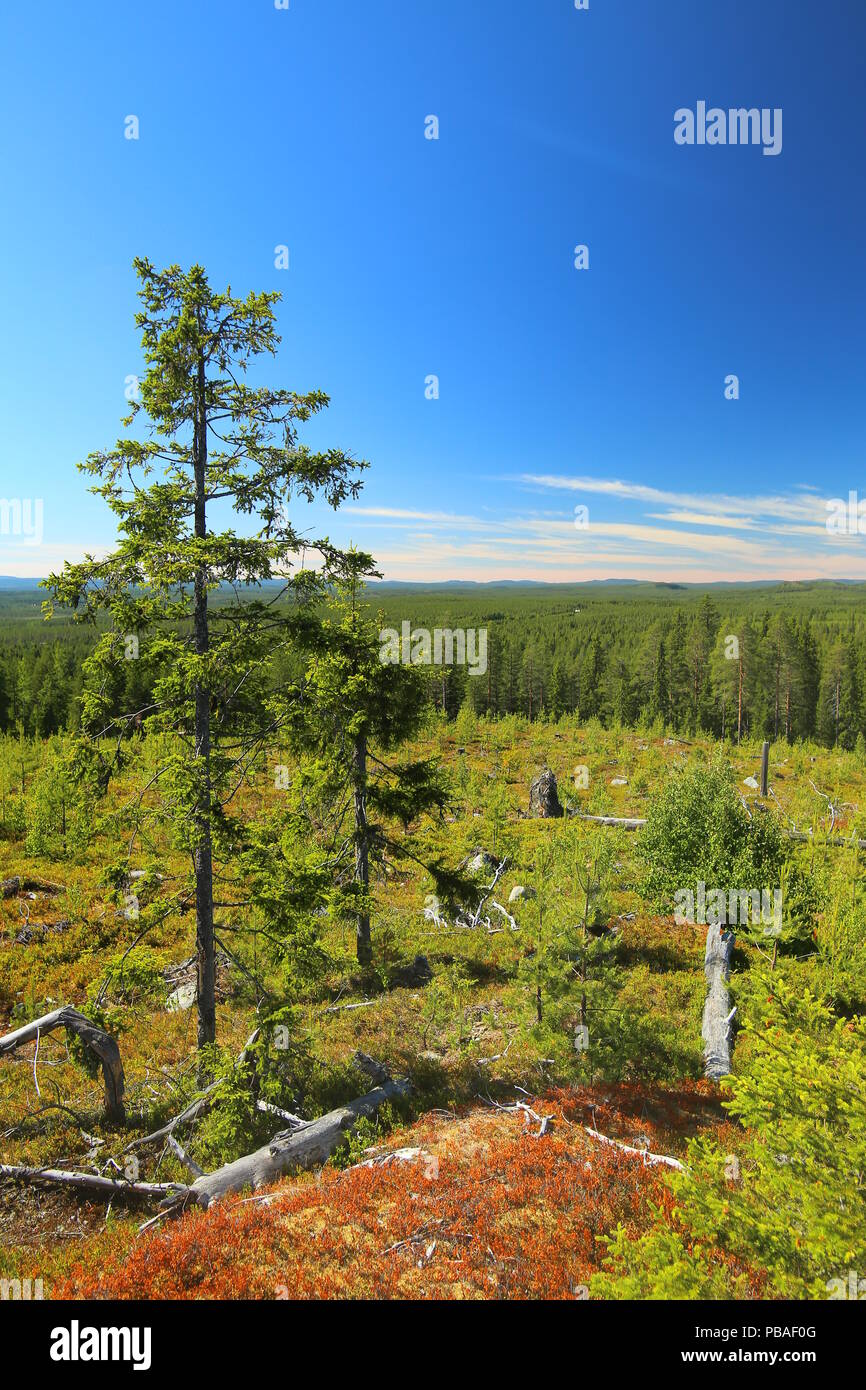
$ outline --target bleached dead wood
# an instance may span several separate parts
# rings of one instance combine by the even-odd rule
[[[372,1006],[381,1002],[381,999],[374,999],[340,1005],[334,1005],[326,1007],[322,1012],[324,1014],[331,1014],[339,1012],[357,1010]]]
[[[210,1107],[213,1098],[213,1094],[222,1082],[218,1081],[210,1084],[200,1096],[174,1118],[156,1131],[131,1141],[123,1152],[131,1152],[137,1149],[153,1145],[164,1139],[168,1139],[181,1124],[192,1121],[205,1113]]]
[[[647,1166],[665,1165],[684,1172],[684,1165],[678,1160],[670,1156],[656,1154],[628,1145],[623,1142],[604,1135],[588,1126],[584,1126],[585,1132],[595,1140],[609,1146],[615,1147],[631,1155],[640,1157]]]
[[[493,899],[492,906],[502,915],[506,918],[512,931],[519,931],[520,929],[515,919],[497,900]]]
[[[735,1011],[731,1009],[728,987],[730,961],[734,945],[734,933],[718,925],[709,925],[707,933],[705,960],[705,972],[707,991],[703,1014],[702,1035],[704,1042],[705,1077],[717,1081],[731,1072],[731,1059],[732,1022]]]
[[[551,1115],[541,1116],[525,1102],[517,1101],[510,1105],[503,1105],[484,1097],[479,1097],[487,1104],[500,1113],[519,1113],[523,1114],[525,1124],[531,1122],[539,1124],[539,1129],[534,1137],[538,1138],[543,1137],[550,1132],[552,1125],[552,1119]]]
[[[475,913],[469,923],[473,928],[477,927],[480,920],[483,907],[487,899],[493,892],[499,880],[506,870],[509,860],[507,855],[496,868],[492,882],[483,891]]]
[[[250,1187],[254,1189],[273,1182],[286,1173],[323,1164],[328,1160],[346,1135],[362,1117],[372,1117],[385,1102],[401,1098],[409,1093],[410,1083],[404,1080],[390,1080],[366,1095],[330,1112],[302,1128],[280,1133],[262,1148],[196,1180],[183,1197],[205,1208],[226,1195]],[[177,1205],[175,1199],[168,1197],[163,1206]]]
[[[171,1197],[181,1199],[187,1190],[182,1184],[141,1182],[107,1178],[100,1175],[61,1169],[27,1167],[11,1165],[0,1165],[0,1178],[30,1184],[42,1184],[72,1187],[76,1189],[95,1193],[102,1197],[107,1194],[113,1196],[131,1196],[148,1199]]]
[[[96,1057],[102,1068],[105,1086],[105,1100],[106,1114],[110,1120],[121,1122],[125,1119],[123,1101],[125,1082],[119,1049],[116,1040],[71,1006],[65,1006],[27,1024],[0,1038],[0,1057],[30,1042],[37,1041],[47,1033],[63,1028],[79,1037],[86,1048]]]
[[[194,1177],[198,1178],[204,1175],[204,1171],[186,1152],[173,1135],[169,1135],[167,1139],[168,1146],[183,1165],[187,1167]]]
[[[259,1099],[256,1103],[256,1109],[261,1112],[272,1114],[288,1123],[296,1128],[304,1127],[309,1122],[304,1120],[300,1117],[277,1106],[269,1102]]]
[[[618,828],[628,831],[637,831],[647,824],[646,818],[632,817],[620,817],[593,815],[570,809],[567,813],[573,817],[606,826]],[[819,835],[820,842],[837,847],[850,847],[855,843],[862,849],[866,849],[866,839],[833,835]],[[785,837],[801,842],[808,842],[815,838],[815,832],[784,828],[780,831]],[[774,794],[770,788],[770,796]]]
[[[645,826],[647,822],[645,818],[627,818],[608,816],[594,815],[569,808],[568,814],[573,817],[602,825],[621,828],[630,831],[637,830]]]

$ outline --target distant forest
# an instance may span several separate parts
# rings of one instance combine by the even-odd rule
[[[376,585],[367,590],[371,609],[382,614],[382,626],[398,628],[407,620],[416,628],[487,629],[487,671],[470,677],[465,666],[430,667],[430,701],[450,719],[468,702],[479,715],[519,714],[533,722],[566,716],[631,727],[655,724],[685,736],[702,731],[721,737],[809,738],[826,745],[866,751],[866,584],[819,583],[698,587],[656,584],[451,586],[429,587]],[[95,639],[93,630],[65,619],[41,620],[40,593],[32,589],[0,591],[0,731],[43,737],[77,727],[83,662]],[[148,705],[152,675],[147,658],[147,635],[142,633],[139,660],[120,662],[117,677],[127,713]],[[275,653],[272,680],[294,676],[291,657]]]

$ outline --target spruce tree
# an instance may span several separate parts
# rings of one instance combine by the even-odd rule
[[[88,662],[89,687],[83,701],[83,724],[102,758],[101,738],[117,740],[109,768],[123,760],[125,736],[136,727],[172,734],[169,753],[152,778],[151,792],[160,795],[159,815],[191,857],[196,926],[198,1045],[215,1040],[214,858],[230,859],[239,833],[228,808],[268,730],[263,726],[260,693],[272,653],[296,632],[310,603],[320,595],[326,575],[340,568],[343,556],[324,539],[303,537],[288,513],[293,500],[320,498],[333,507],[358,494],[357,463],[341,450],[314,451],[298,443],[298,427],[327,406],[327,395],[250,384],[250,361],[278,350],[273,291],[241,297],[212,290],[203,267],[156,269],[147,258],[134,261],[142,307],[137,317],[146,369],[124,425],[145,427],[79,464],[118,519],[118,547],[103,560],[89,556],[45,581],[53,596],[44,606],[69,605],[78,621],[94,623],[103,610],[111,619]],[[144,646],[154,669],[153,702],[140,712],[118,708],[117,673]],[[216,526],[229,509],[241,522],[242,532]],[[304,567],[304,551],[321,556],[319,571]],[[279,580],[272,593],[260,593],[262,583]],[[147,808],[141,800],[137,829]]]

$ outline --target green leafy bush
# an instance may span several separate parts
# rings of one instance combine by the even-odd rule
[[[645,869],[644,893],[658,907],[666,910],[678,889],[693,888],[699,882],[712,887],[770,888],[778,884],[783,858],[782,837],[775,819],[769,814],[757,814],[751,821],[737,794],[729,768],[719,759],[706,765],[694,764],[665,782],[648,815],[647,823],[638,840],[637,851]]]

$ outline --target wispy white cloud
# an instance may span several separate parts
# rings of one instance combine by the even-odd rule
[[[831,535],[826,530],[827,499],[806,486],[789,494],[738,495],[672,491],[624,479],[525,473],[517,480],[524,488],[607,500],[604,519],[596,513],[604,505],[591,506],[589,525],[576,528],[571,510],[536,509],[508,510],[495,520],[486,505],[483,516],[382,507],[352,508],[360,523],[404,532],[405,541],[374,547],[382,570],[394,578],[540,578],[562,581],[612,577],[658,579],[675,578],[693,581],[818,578],[866,578],[866,538]],[[620,503],[637,505],[637,519],[611,520],[611,508]]]
[[[675,492],[619,479],[524,473],[519,480],[524,484],[543,489],[567,491],[661,505],[721,517],[742,517],[746,518],[773,517],[795,521],[825,519],[826,515],[826,501],[819,496],[761,495],[745,496]]]

